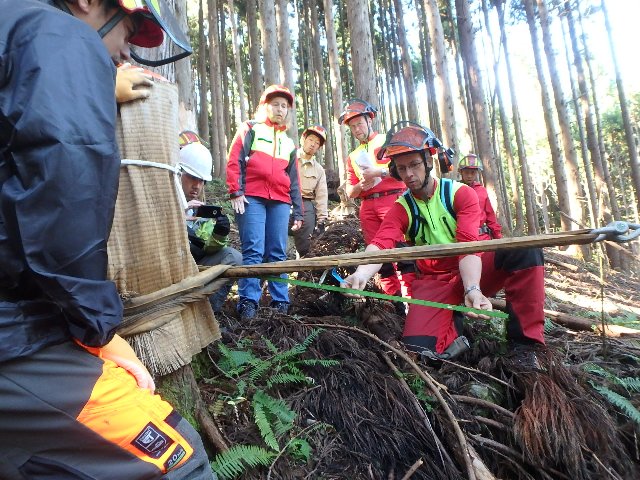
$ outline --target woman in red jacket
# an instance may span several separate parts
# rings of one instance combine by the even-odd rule
[[[227,164],[227,183],[240,235],[244,266],[287,259],[286,253],[290,210],[293,204],[294,224],[292,230],[297,230],[302,226],[303,212],[297,167],[295,143],[286,135],[288,111],[294,107],[294,96],[285,86],[273,85],[265,90],[261,97],[255,119],[242,124],[235,136],[229,152]],[[261,294],[259,278],[246,278],[239,281],[239,296],[238,309],[241,319],[255,318]],[[272,299],[271,306],[284,313],[288,311],[289,301],[287,284],[269,281],[268,288]]]

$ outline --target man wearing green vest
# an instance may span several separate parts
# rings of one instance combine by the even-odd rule
[[[515,362],[525,368],[538,368],[534,346],[544,344],[543,328],[544,280],[543,257],[540,249],[509,249],[443,258],[417,260],[418,274],[412,285],[413,298],[452,304],[463,303],[467,306],[490,311],[492,307],[486,295],[492,296],[504,287],[508,314],[507,339]],[[389,211],[373,240],[367,246],[366,251],[376,251],[395,247],[398,241],[405,239],[415,245],[446,244],[478,240],[478,222],[481,214],[477,194],[467,185],[448,179],[438,179],[431,175],[434,155],[441,143],[430,130],[408,122],[400,122],[387,135],[387,140],[377,155],[388,155],[390,175],[404,182],[409,191],[400,197]],[[411,304],[407,316],[402,340],[410,350],[432,357],[451,358],[462,349],[459,325],[454,322],[454,313],[450,310]],[[360,265],[355,273],[346,278],[343,286],[359,289],[365,288],[367,281],[377,272],[381,265]]]

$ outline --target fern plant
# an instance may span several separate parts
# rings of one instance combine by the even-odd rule
[[[339,365],[338,361],[322,359],[306,359],[301,357],[322,331],[314,330],[304,341],[287,350],[281,351],[267,338],[261,338],[271,356],[265,359],[259,357],[253,352],[251,343],[244,340],[242,344],[238,343],[235,350],[219,343],[220,360],[217,364],[219,370],[228,378],[236,381],[236,391],[230,395],[222,396],[213,404],[212,411],[216,417],[223,414],[225,406],[231,406],[238,416],[237,405],[246,401],[250,403],[254,421],[267,448],[251,445],[237,445],[225,452],[216,456],[211,466],[223,480],[237,478],[248,468],[259,466],[268,466],[283,451],[296,460],[308,461],[311,454],[311,447],[307,440],[298,437],[309,430],[303,430],[296,435],[292,435],[295,425],[296,413],[283,401],[269,394],[269,390],[276,387],[314,384],[314,380],[303,372],[303,368],[316,366],[329,367]],[[319,424],[313,428],[328,428],[325,424]]]
[[[255,445],[236,445],[228,450],[217,455],[211,463],[212,469],[223,479],[231,479],[236,478],[246,471],[246,469],[261,466],[268,467],[276,456],[277,453]]]
[[[600,385],[593,381],[589,381],[590,385],[608,401],[620,410],[627,417],[640,426],[640,412],[631,402],[628,397],[630,397],[632,392],[640,392],[640,378],[636,377],[619,377],[605,369],[593,363],[589,363],[582,368],[587,372],[602,378],[608,381],[612,384],[623,388],[627,396],[625,396],[603,385]]]

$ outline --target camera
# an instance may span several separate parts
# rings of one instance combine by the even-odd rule
[[[196,210],[194,216],[204,218],[216,218],[222,215],[222,207],[213,205],[200,205]]]

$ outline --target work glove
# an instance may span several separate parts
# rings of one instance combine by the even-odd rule
[[[155,385],[152,377],[146,368],[138,358],[129,344],[122,337],[115,335],[111,341],[106,345],[99,349],[99,357],[110,360],[120,367],[128,371],[135,378],[139,388],[148,389],[154,394],[155,389]]]
[[[322,234],[325,230],[325,226],[324,222],[318,222],[313,232],[313,236],[317,236]]]
[[[218,217],[217,216],[215,225],[213,229],[213,233],[222,237],[226,237],[230,231],[230,223],[229,219],[226,215],[222,215]]]
[[[372,277],[362,272],[357,271],[355,272],[344,279],[340,286],[344,288],[347,288],[359,290],[365,290],[368,280]]]
[[[117,103],[124,103],[139,99],[149,98],[150,94],[150,89],[140,87],[151,87],[153,84],[151,75],[145,73],[143,68],[131,66],[128,62],[117,68],[115,95]]]

